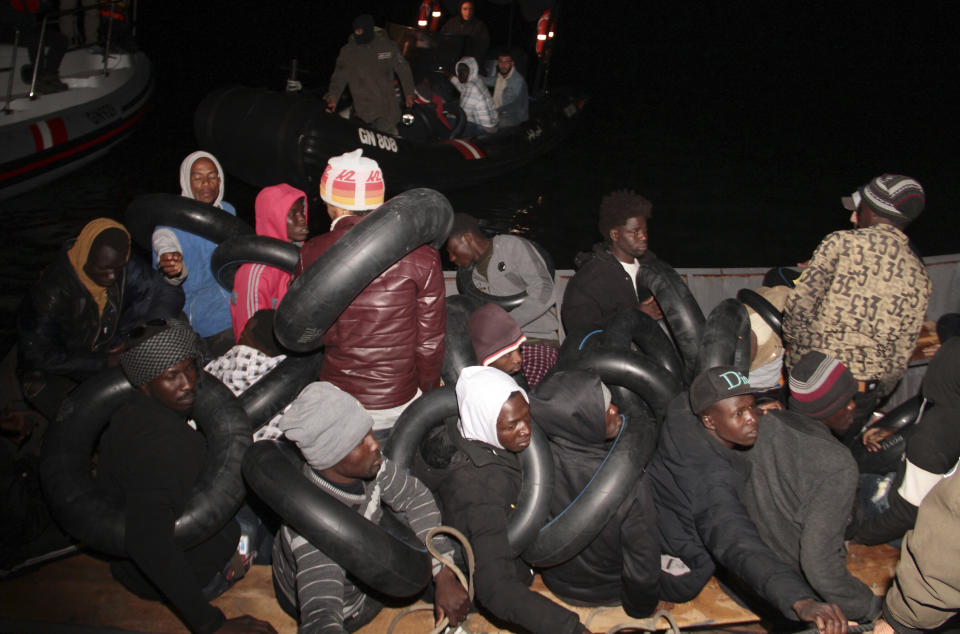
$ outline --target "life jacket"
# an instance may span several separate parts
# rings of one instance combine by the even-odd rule
[[[37,13],[39,10],[39,0],[10,0],[10,3],[13,9],[20,12],[29,13]]]
[[[115,20],[121,22],[125,22],[125,14],[126,2],[117,1],[112,6],[113,10],[111,12],[111,5],[106,5],[101,8],[100,15],[103,18]]]

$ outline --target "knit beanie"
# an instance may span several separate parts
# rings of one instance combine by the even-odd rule
[[[526,337],[521,331],[517,324],[501,306],[491,303],[481,306],[472,313],[469,320],[469,331],[473,347],[478,363],[483,366],[488,366],[502,356],[518,349],[522,343],[526,341]]]
[[[203,368],[203,360],[199,345],[198,336],[190,326],[184,322],[171,320],[164,324],[145,326],[138,342],[120,356],[120,364],[124,373],[132,385],[138,387],[146,384],[159,376],[169,368],[187,359],[195,359],[198,371]]]
[[[857,390],[857,384],[849,370],[838,360],[819,352],[813,351],[803,356],[793,369],[789,379],[790,396],[788,402],[789,409],[816,419],[826,419],[848,403]]]
[[[374,18],[369,14],[361,14],[353,20],[354,36],[358,44],[365,44],[373,40],[374,32]],[[359,35],[355,32],[359,30]]]
[[[371,210],[381,206],[384,200],[385,187],[380,168],[376,161],[362,156],[362,148],[338,156],[330,158],[322,175],[319,188],[321,198],[327,203],[340,208],[355,211]]]
[[[850,211],[855,211],[862,201],[875,213],[901,224],[909,223],[918,218],[925,206],[925,193],[919,182],[907,176],[885,174],[873,179],[848,197],[842,197],[843,206]]]
[[[333,467],[356,447],[373,427],[373,421],[369,414],[362,408],[355,398],[328,382],[314,382],[305,387],[277,422],[277,426],[283,431],[286,437],[296,443],[310,467],[317,471]]]

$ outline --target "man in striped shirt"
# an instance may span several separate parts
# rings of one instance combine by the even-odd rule
[[[303,473],[313,484],[375,524],[380,522],[383,503],[406,521],[422,542],[430,529],[440,524],[440,512],[430,491],[417,479],[382,456],[379,445],[371,433],[373,421],[352,396],[329,383],[315,382],[305,388],[277,423],[287,438],[295,442],[306,460]],[[354,584],[347,571],[289,526],[283,524],[274,543],[273,573],[278,603],[298,621],[300,632],[342,632],[355,631],[373,619],[383,606]],[[470,601],[451,569],[434,560],[435,612],[438,622],[446,614],[452,626],[465,619]],[[441,548],[449,558],[453,551],[445,542]]]

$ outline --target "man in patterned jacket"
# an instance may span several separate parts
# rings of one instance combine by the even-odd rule
[[[849,435],[856,435],[882,397],[891,393],[903,374],[917,341],[933,286],[923,263],[911,249],[903,230],[922,213],[925,202],[924,190],[917,181],[906,176],[886,174],[875,178],[841,201],[850,212],[855,229],[831,233],[821,242],[785,305],[782,334],[789,347],[786,362],[790,369],[809,351],[818,351],[841,360],[858,382],[858,392],[854,397],[857,407]]]

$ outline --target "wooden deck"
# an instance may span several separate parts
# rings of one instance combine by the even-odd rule
[[[106,562],[86,554],[77,554],[0,583],[0,632],[61,633],[99,631],[165,633],[186,632],[180,621],[163,605],[138,599],[112,580]],[[274,599],[269,567],[258,566],[224,595],[213,602],[229,616],[248,614],[270,622],[282,634],[296,633],[296,623],[283,612]],[[682,629],[759,622],[757,615],[738,605],[712,579],[694,601],[667,606]],[[884,593],[893,576],[899,552],[888,546],[870,547],[851,545],[847,565],[856,576],[871,586],[878,595]],[[618,624],[633,621],[619,608],[587,608],[566,606],[579,613],[593,632],[603,632]],[[433,624],[432,611],[419,611],[404,617],[395,631],[399,634],[430,631]],[[366,634],[383,634],[400,609],[387,609],[359,632]],[[467,624],[472,632],[503,632],[478,614],[471,614]],[[555,599],[537,577],[533,588]],[[667,630],[666,622],[661,620],[656,626]],[[643,624],[654,626],[648,618]]]

